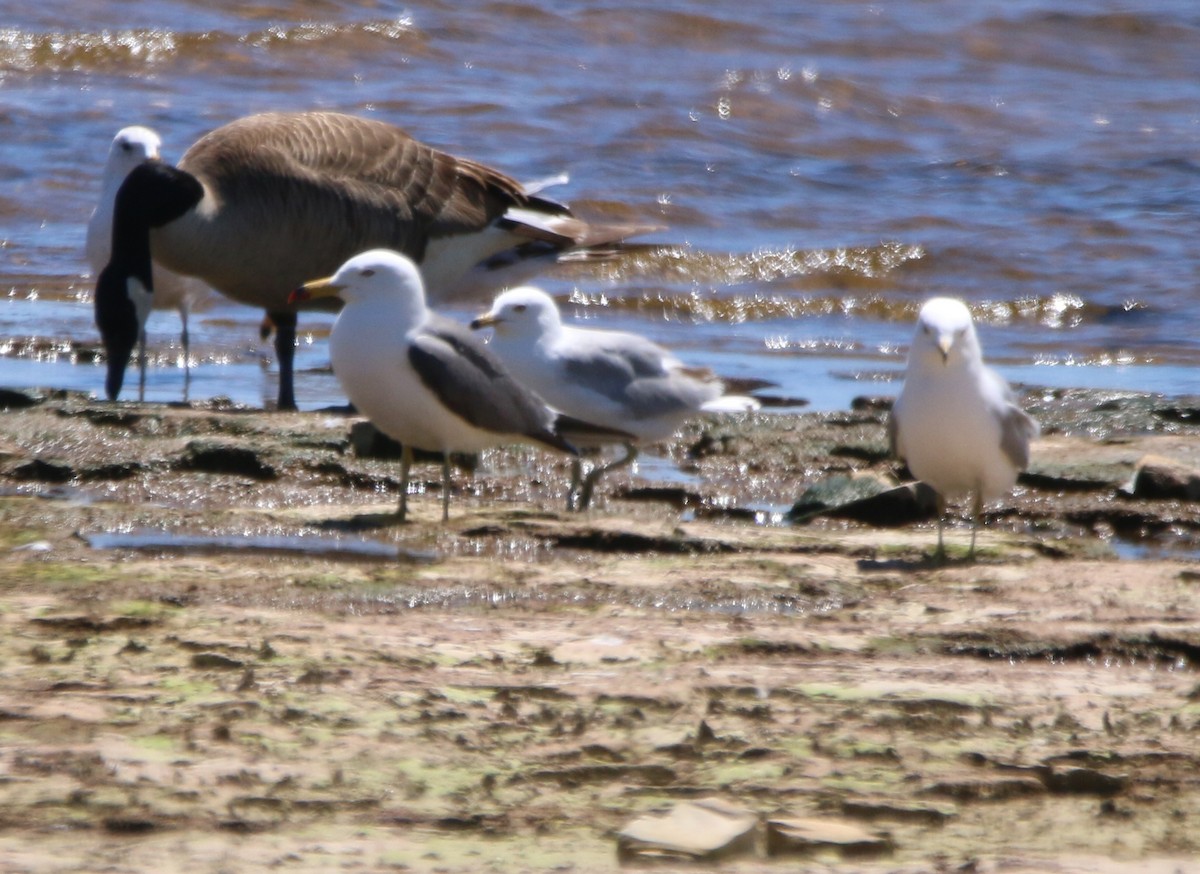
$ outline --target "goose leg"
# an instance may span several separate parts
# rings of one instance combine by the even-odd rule
[[[181,337],[181,342],[183,350],[185,375],[184,383],[183,402],[189,401],[190,383],[190,338],[188,320],[189,310],[185,307],[180,309],[180,315],[182,324]]]
[[[451,477],[451,470],[450,457],[448,452],[443,452],[442,476],[442,500],[443,508],[442,520],[445,524],[448,520],[448,511],[450,495]]]
[[[274,347],[276,352],[279,376],[278,410],[296,410],[293,375],[297,317],[295,312],[280,311],[267,313],[276,330]]]

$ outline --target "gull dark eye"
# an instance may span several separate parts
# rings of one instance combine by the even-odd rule
[[[522,313],[526,311],[527,305],[522,304],[514,306],[514,311],[518,313]]]
[[[371,277],[375,275],[375,270],[369,268],[361,271],[360,275],[364,277]]]
[[[133,148],[132,143],[126,141],[120,144],[123,151],[130,152]]]

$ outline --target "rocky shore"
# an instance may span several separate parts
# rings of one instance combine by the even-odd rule
[[[449,524],[440,524],[439,469],[420,467],[408,525],[393,524],[398,464],[342,410],[291,414],[242,409],[217,401],[187,405],[110,404],[62,391],[0,391],[0,781],[0,869],[18,871],[609,871],[652,859],[662,871],[717,858],[726,871],[1188,871],[1200,853],[1200,675],[1200,400],[1078,391],[1028,392],[1025,401],[1045,430],[1013,500],[989,512],[976,563],[964,562],[969,530],[964,519],[948,527],[949,563],[929,561],[936,531],[919,491],[901,488],[883,436],[887,400],[864,399],[847,413],[774,413],[699,421],[636,468],[603,480],[595,508],[581,515],[564,512],[567,460],[524,447],[488,452],[457,471]]]

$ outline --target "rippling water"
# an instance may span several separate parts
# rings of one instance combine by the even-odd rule
[[[573,300],[576,317],[648,333],[693,362],[712,362],[723,372],[766,375],[821,407],[843,407],[854,394],[895,391],[885,379],[901,368],[916,308],[930,294],[960,295],[974,306],[988,354],[1010,378],[1036,384],[1129,387],[1176,393],[1200,392],[1200,294],[1200,8],[1191,0],[1147,3],[926,0],[920,3],[796,2],[566,2],[416,3],[277,2],[247,3],[47,1],[6,9],[0,38],[0,383],[101,389],[102,371],[79,346],[95,344],[83,239],[108,144],[119,127],[138,122],[158,129],[171,160],[207,130],[241,115],[269,109],[333,108],[396,122],[426,141],[531,180],[565,170],[571,182],[555,192],[583,213],[660,222],[662,251],[596,269],[559,269],[541,284]],[[271,350],[256,338],[260,314],[215,297],[194,321],[193,399],[221,393],[255,405],[275,396]],[[342,402],[324,348],[328,319],[305,317],[297,389],[301,407]],[[176,400],[182,383],[176,317],[158,312],[149,323],[154,356],[148,396]]]

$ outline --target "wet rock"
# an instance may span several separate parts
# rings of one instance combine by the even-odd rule
[[[199,669],[209,669],[228,670],[241,669],[246,666],[243,661],[214,652],[203,652],[194,654],[191,660],[192,667]]]
[[[355,457],[382,460],[401,460],[403,449],[402,444],[381,431],[369,421],[357,421],[352,424],[350,430],[350,444]],[[458,470],[474,472],[478,466],[478,456],[453,452],[450,457],[452,465]],[[421,463],[434,463],[441,464],[442,458],[440,453],[414,449],[414,461]]]
[[[526,778],[538,782],[555,782],[564,787],[572,787],[595,783],[626,782],[642,785],[665,786],[677,781],[677,774],[675,770],[663,765],[588,764],[569,768],[540,770],[529,773]]]
[[[722,453],[723,448],[712,434],[706,431],[700,435],[699,439],[689,446],[687,450],[687,456],[692,459],[698,459],[720,454]]]
[[[160,827],[160,823],[152,819],[133,816],[119,816],[103,819],[103,826],[105,830],[112,833],[130,835],[147,833]]]
[[[956,815],[954,811],[947,808],[923,804],[898,802],[892,799],[884,798],[873,799],[867,798],[843,800],[842,805],[842,813],[850,817],[869,820],[884,819],[940,825]]]
[[[1043,794],[1047,791],[1043,781],[1033,776],[997,776],[954,780],[940,781],[923,789],[921,794],[942,796],[961,801],[1000,801],[1020,797]]]
[[[1120,486],[1124,477],[1114,479],[1073,471],[1031,470],[1022,472],[1018,475],[1018,483],[1025,487],[1048,492],[1064,493],[1109,491]]]
[[[1195,501],[1200,500],[1200,471],[1186,466],[1168,458],[1151,455],[1143,458],[1138,462],[1129,490],[1134,498],[1153,500],[1180,500]]]
[[[46,400],[44,396],[28,391],[4,388],[0,388],[0,410],[6,410],[25,409],[39,404]]]
[[[257,451],[250,447],[205,441],[194,441],[189,443],[179,465],[183,469],[212,473],[242,476],[263,480],[276,479],[278,475],[274,468],[265,462]]]
[[[36,458],[14,468],[10,475],[15,479],[39,482],[56,483],[62,483],[70,481],[75,475],[74,469],[68,464],[48,461]]]
[[[882,463],[892,457],[891,449],[885,444],[880,442],[872,443],[850,443],[833,446],[829,451],[830,456],[836,458],[847,458],[861,461],[871,464]]]
[[[665,814],[644,816],[631,822],[618,832],[618,855],[623,861],[680,859],[694,861],[708,861],[753,853],[757,844],[758,817],[751,811],[713,798],[678,804]]]
[[[1200,424],[1200,406],[1189,404],[1178,403],[1164,407],[1157,408],[1152,411],[1155,416],[1165,421],[1193,425]]]
[[[82,469],[79,473],[81,480],[95,480],[116,481],[128,479],[142,472],[146,469],[141,463],[134,461],[126,461]]]
[[[936,497],[932,489],[922,483],[913,483],[897,486],[878,476],[869,474],[856,476],[835,476],[807,488],[788,513],[789,520],[799,523],[820,515],[849,519],[879,526],[901,526],[936,517]]]
[[[561,548],[587,550],[608,553],[643,553],[698,554],[723,553],[736,551],[734,547],[726,543],[682,536],[656,536],[627,531],[597,528],[546,532],[545,536],[555,545]]]
[[[352,424],[350,430],[350,443],[354,453],[357,457],[390,460],[400,460],[402,456],[402,445],[397,441],[382,432],[369,421],[359,421]]]
[[[857,396],[851,400],[850,406],[851,410],[858,412],[875,412],[886,413],[892,409],[894,402],[894,396]]]
[[[870,832],[854,824],[835,819],[821,818],[777,818],[767,821],[766,836],[767,853],[771,856],[832,850],[844,856],[856,856],[886,854],[893,850],[892,838],[885,834]]]
[[[160,620],[156,618],[144,616],[130,616],[98,617],[87,615],[72,614],[68,615],[40,616],[30,620],[32,624],[59,632],[88,633],[97,633],[102,634],[123,631],[131,629],[145,629],[157,624]]]
[[[697,492],[676,486],[645,486],[625,489],[619,493],[621,498],[625,500],[647,502],[658,502],[667,504],[677,509],[682,509],[690,505],[697,505],[702,502],[702,498]]]
[[[1052,793],[1065,794],[1082,794],[1108,796],[1115,795],[1123,791],[1128,784],[1128,777],[1124,775],[1111,775],[1094,769],[1082,767],[1048,769],[1043,779],[1047,787]]]
[[[86,407],[79,411],[61,410],[60,415],[70,416],[79,415],[95,425],[102,427],[118,427],[133,430],[142,422],[145,416],[141,413],[125,409]]]

